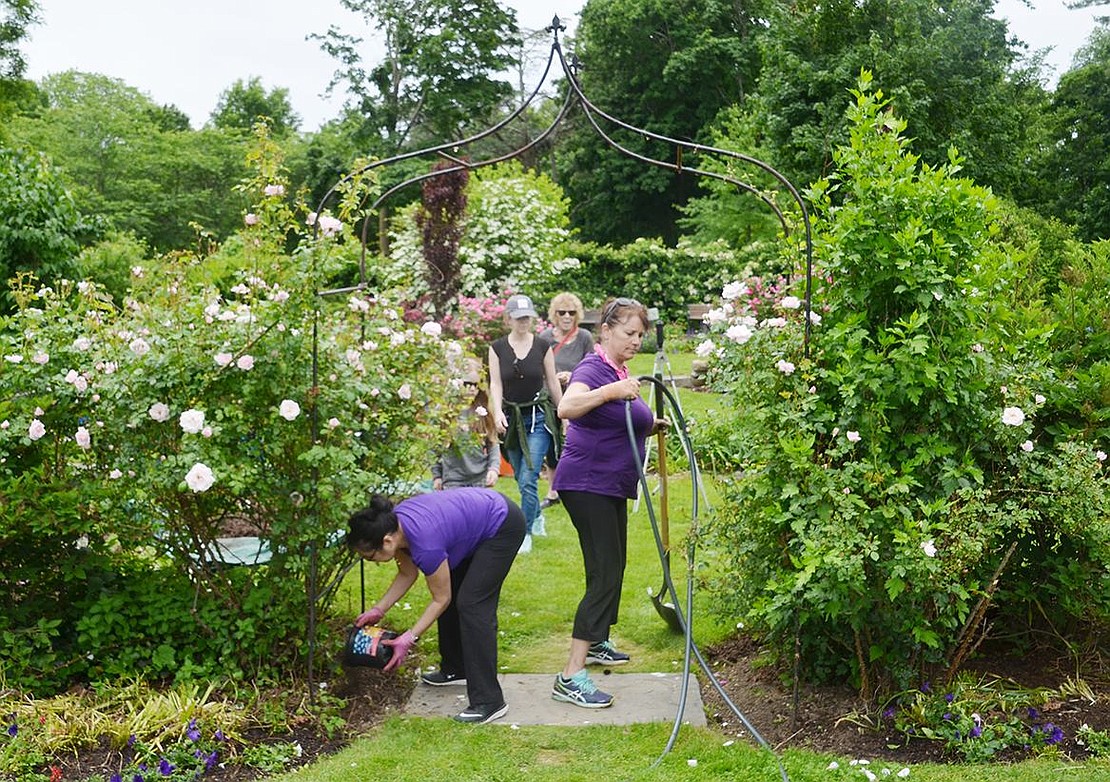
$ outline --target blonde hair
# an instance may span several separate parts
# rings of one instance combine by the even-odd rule
[[[550,322],[555,322],[558,310],[566,310],[573,309],[575,312],[575,322],[576,326],[584,316],[584,312],[582,302],[575,294],[567,292],[562,292],[553,297],[548,309],[548,318]]]

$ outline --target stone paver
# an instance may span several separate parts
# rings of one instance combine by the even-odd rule
[[[682,675],[672,673],[636,673],[604,675],[601,670],[591,670],[592,677],[600,689],[615,696],[613,706],[601,709],[587,709],[555,700],[550,695],[555,674],[504,674],[499,677],[509,710],[507,715],[493,724],[578,726],[583,725],[616,725],[647,722],[673,722],[679,706]],[[416,686],[405,708],[405,713],[416,716],[437,717],[452,717],[467,706],[465,686],[432,687],[421,683]],[[706,721],[697,678],[690,676],[682,722],[703,727]]]

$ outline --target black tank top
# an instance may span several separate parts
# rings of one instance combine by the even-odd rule
[[[504,400],[516,403],[523,403],[532,401],[545,383],[544,374],[544,359],[550,347],[549,343],[534,334],[532,345],[527,355],[522,359],[517,358],[507,336],[500,338],[493,343],[492,348],[499,361]]]

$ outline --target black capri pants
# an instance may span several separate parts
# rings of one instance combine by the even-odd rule
[[[627,530],[628,522],[627,499],[579,491],[560,491],[560,497],[578,534],[585,570],[585,593],[576,610],[572,635],[576,639],[595,643],[608,640],[611,626],[617,623],[627,556]]]

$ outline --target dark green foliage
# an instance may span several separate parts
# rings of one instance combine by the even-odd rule
[[[848,138],[843,113],[850,101],[849,90],[862,67],[872,72],[890,97],[893,110],[908,122],[913,134],[913,150],[929,165],[945,163],[950,144],[961,154],[964,174],[1000,193],[1019,193],[1029,172],[1027,155],[1035,142],[1045,96],[1031,73],[1014,70],[1015,54],[1008,44],[1004,22],[992,16],[994,3],[981,0],[958,0],[943,4],[930,0],[835,0],[831,2],[806,1],[776,5],[768,35],[761,36],[762,68],[757,96],[748,109],[756,119],[761,142],[770,149],[771,162],[802,187],[831,172],[833,150]]]
[[[1034,202],[1050,214],[1077,226],[1079,237],[1086,240],[1110,239],[1110,167],[1106,164],[1110,144],[1110,31],[1098,29],[1078,58],[1076,66],[1061,77],[1051,103],[1051,125],[1041,177],[1043,187]]]
[[[462,233],[462,219],[467,206],[466,188],[470,173],[464,169],[424,180],[422,206],[416,217],[417,223],[422,232],[422,248],[426,265],[425,274],[430,290],[432,302],[437,313],[446,313],[455,301],[459,290],[459,243]],[[441,171],[457,166],[453,161],[442,161],[433,166],[433,171]]]
[[[8,293],[8,280],[20,272],[32,272],[48,282],[62,276],[73,276],[73,259],[81,239],[88,236],[92,227],[81,215],[57,172],[42,155],[24,150],[0,146],[0,312],[9,309],[12,303]]]
[[[586,95],[598,107],[626,123],[682,140],[697,140],[706,124],[724,107],[743,100],[754,84],[759,65],[754,41],[760,29],[753,10],[762,4],[724,2],[720,0],[595,0],[584,7],[574,51],[583,61],[581,80]],[[697,191],[697,180],[643,164],[611,149],[581,115],[575,115],[570,135],[559,149],[560,181],[573,202],[572,221],[586,240],[622,245],[640,237],[659,237],[672,246],[677,239],[677,208]],[[674,163],[674,150],[618,129],[603,121],[603,129],[632,151]]]

